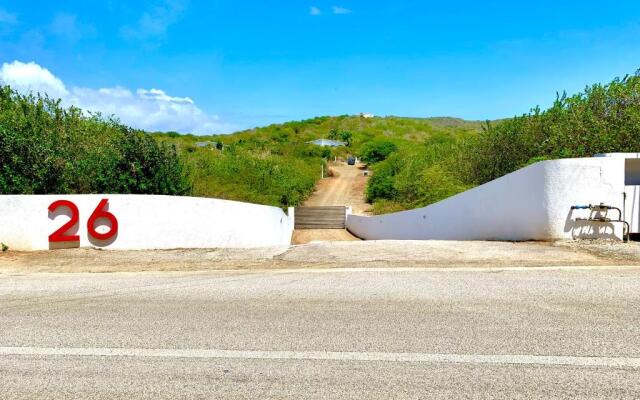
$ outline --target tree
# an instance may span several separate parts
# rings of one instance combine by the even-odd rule
[[[340,131],[336,128],[332,128],[329,132],[328,137],[329,139],[334,140],[345,142],[347,146],[351,146],[353,139],[353,135],[351,132],[347,131]]]
[[[397,146],[393,142],[381,140],[377,140],[368,142],[363,145],[361,151],[361,158],[365,161],[369,163],[376,163],[385,160],[389,155],[397,150]]]
[[[351,146],[353,139],[353,135],[351,132],[345,131],[343,131],[339,133],[339,136],[340,140],[346,143],[346,146]]]

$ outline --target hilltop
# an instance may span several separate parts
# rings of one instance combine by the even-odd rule
[[[293,121],[245,130],[225,135],[214,135],[204,136],[157,133],[161,137],[172,137],[176,143],[186,147],[201,141],[213,141],[223,143],[227,145],[252,143],[256,145],[264,145],[272,143],[279,147],[289,144],[296,144],[303,143],[320,138],[327,138],[332,130],[340,132],[350,132],[353,136],[350,152],[357,153],[363,143],[375,140],[388,140],[400,145],[410,143],[423,142],[435,136],[448,135],[454,137],[459,137],[481,131],[483,121],[470,121],[458,118],[445,117],[416,118],[391,116],[366,118],[359,116],[343,115],[339,116],[323,116],[300,121]]]

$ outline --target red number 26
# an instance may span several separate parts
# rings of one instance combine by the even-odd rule
[[[87,224],[87,229],[89,236],[95,239],[103,241],[113,238],[118,233],[118,222],[116,216],[106,210],[108,203],[108,199],[102,199],[89,218]],[[49,212],[54,213],[59,207],[67,207],[71,213],[71,219],[49,236],[49,242],[78,242],[80,239],[78,235],[72,235],[67,232],[79,222],[79,212],[78,208],[73,202],[66,200],[56,200],[48,208]],[[110,221],[111,225],[110,230],[105,233],[100,233],[96,231],[95,226],[98,219],[106,219]]]

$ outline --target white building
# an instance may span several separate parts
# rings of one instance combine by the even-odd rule
[[[345,142],[328,139],[318,139],[311,141],[310,141],[306,143],[313,144],[324,147],[338,147],[345,146],[348,144]]]

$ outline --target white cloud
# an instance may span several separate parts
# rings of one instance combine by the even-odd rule
[[[196,105],[193,100],[187,97],[179,97],[171,96],[159,89],[139,89],[134,92],[119,86],[104,88],[67,87],[64,83],[47,69],[33,62],[25,63],[14,61],[10,63],[4,63],[0,69],[0,83],[6,84],[23,93],[33,92],[46,93],[51,97],[61,98],[64,106],[73,105],[85,110],[100,112],[104,115],[116,115],[124,124],[150,131],[172,131],[205,134],[229,132],[236,128],[232,125],[221,121],[217,116],[207,114]]]
[[[348,14],[352,12],[351,10],[340,6],[333,6],[332,9],[333,14],[341,15],[344,14]]]
[[[33,62],[25,63],[15,61],[11,63],[4,63],[0,69],[0,81],[23,93],[30,92],[36,92],[47,93],[50,97],[63,98],[69,94],[69,91],[61,80],[53,75],[50,71]]]
[[[319,8],[315,6],[311,6],[309,11],[310,15],[315,16],[321,15],[322,13],[320,9]]]
[[[120,33],[124,38],[128,39],[145,40],[163,38],[169,26],[180,20],[187,6],[187,0],[164,0],[161,4],[154,7],[143,14],[135,25],[130,25],[124,26],[120,29]]]

